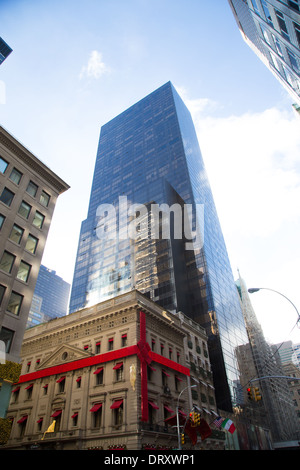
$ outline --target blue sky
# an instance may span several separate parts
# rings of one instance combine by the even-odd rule
[[[208,173],[235,277],[238,269],[248,286],[270,287],[285,294],[300,308],[299,270],[300,208],[300,120],[291,108],[292,100],[273,76],[244,42],[236,24],[227,1],[183,0],[56,0],[0,0],[0,36],[13,48],[13,52],[1,66],[0,123],[72,187],[58,199],[42,263],[71,283],[81,222],[86,216],[100,129],[103,124],[169,80],[174,84],[192,113]],[[276,342],[290,339],[300,343],[300,329],[295,329],[289,334],[297,318],[293,306],[276,294],[263,291],[250,297],[268,340]]]

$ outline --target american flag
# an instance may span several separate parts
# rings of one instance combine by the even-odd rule
[[[218,416],[213,422],[213,425],[214,423],[219,429],[221,425],[224,420],[222,417]]]

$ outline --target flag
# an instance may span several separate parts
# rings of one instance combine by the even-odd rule
[[[234,433],[235,429],[236,429],[234,424],[231,420],[227,418],[226,420],[225,418],[221,425],[222,429],[223,428],[232,434]]]
[[[225,420],[220,416],[218,416],[213,422],[214,425],[219,428],[221,427],[222,423]]]
[[[45,431],[43,435],[42,440],[44,439],[46,433],[50,433],[55,431],[55,425],[56,421],[54,419],[53,421],[46,431]]]

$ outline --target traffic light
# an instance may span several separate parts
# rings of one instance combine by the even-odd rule
[[[196,413],[195,412],[194,417],[195,426],[199,426],[200,425],[201,417],[200,413]]]
[[[253,395],[252,388],[248,387],[247,390],[247,392],[248,400],[252,401],[253,399]]]
[[[254,387],[254,397],[255,401],[260,401],[262,398],[258,387]]]
[[[185,435],[183,434],[181,434],[181,444],[185,444]]]
[[[195,414],[194,412],[190,412],[189,417],[190,422],[192,426],[195,426]]]

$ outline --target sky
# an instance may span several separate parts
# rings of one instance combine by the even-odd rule
[[[292,100],[281,85],[243,40],[227,1],[187,0],[67,0],[0,0],[0,35],[14,50],[0,68],[0,124],[71,187],[58,198],[42,262],[71,285],[81,224],[86,217],[100,131],[101,126],[168,81],[172,82],[192,114],[218,212],[235,280],[239,273],[249,287],[266,287],[282,293],[300,310],[299,268],[300,264],[300,118],[292,108]],[[263,290],[251,295],[252,303],[267,340],[276,343],[289,340],[300,344],[300,329],[296,327],[297,313],[292,304],[276,293]]]

